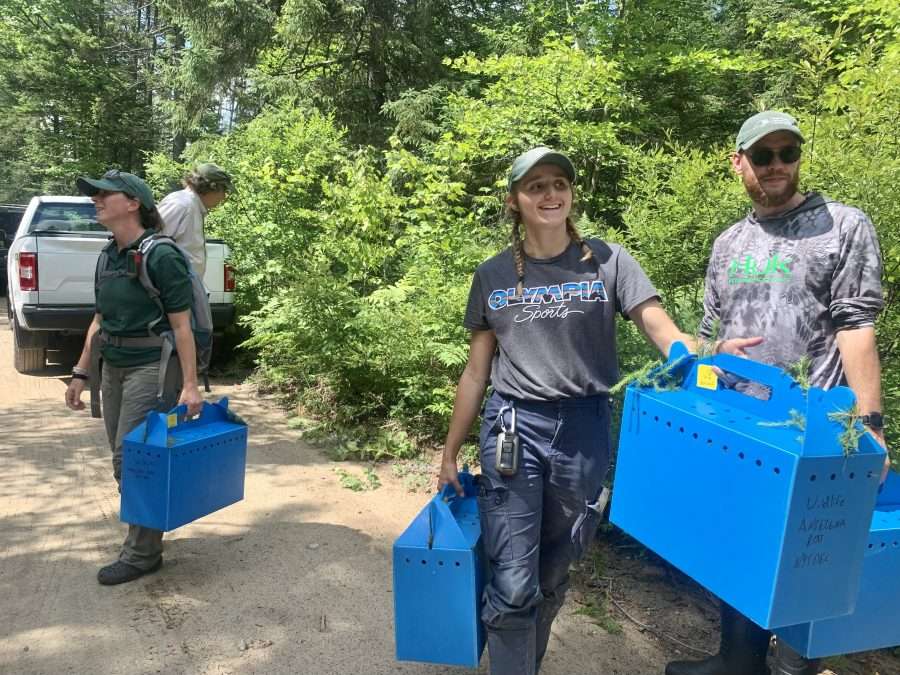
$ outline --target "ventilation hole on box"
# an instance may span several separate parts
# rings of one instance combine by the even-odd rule
[[[780,474],[780,468],[778,467],[774,467],[773,470],[774,473],[776,474]]]
[[[722,451],[726,453],[729,451],[729,447],[726,445],[722,445]]]
[[[698,439],[698,435],[696,432],[692,434],[693,439]]]
[[[671,428],[672,424],[671,421],[667,421],[666,424],[666,426]]]
[[[647,415],[647,412],[646,411],[642,411],[642,415],[645,416]]]
[[[461,565],[459,561],[456,561],[455,564],[456,567],[460,567],[460,565]]]
[[[815,476],[817,475],[813,474],[810,477],[810,482],[815,482],[817,477]]]
[[[422,559],[421,562],[422,565],[426,565],[427,563],[428,562],[424,559]]]
[[[737,421],[733,419],[729,419],[728,422],[730,424],[735,424],[736,422]]]
[[[439,566],[443,566],[444,564],[444,562],[443,561],[439,561],[438,564]]]
[[[850,480],[855,478],[855,474],[856,473],[852,472],[849,475]]]
[[[832,481],[836,479],[836,473],[835,475],[834,473],[830,475],[830,480],[832,480]]]
[[[679,432],[682,433],[684,432],[684,427],[679,427]]]
[[[894,540],[893,545],[895,548],[900,547],[900,542]]]
[[[886,542],[882,542],[881,544],[881,548],[886,548],[887,545]]]
[[[408,558],[405,558],[405,561],[408,565],[411,561],[410,558],[406,557]]]
[[[871,478],[874,476],[874,472],[873,471],[869,471],[867,474],[867,478]]]
[[[762,467],[762,461],[759,459],[758,458],[755,462],[756,466],[758,467]]]
[[[654,416],[654,421],[657,422],[659,421],[659,417],[658,416]]]
[[[872,549],[874,546],[874,544],[870,543],[868,545],[868,549]]]
[[[738,455],[741,460],[742,460],[745,458],[745,454],[743,452],[739,452]]]
[[[712,445],[713,443],[713,439],[709,438],[706,441],[707,445]]]

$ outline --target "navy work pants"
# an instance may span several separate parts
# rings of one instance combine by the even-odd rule
[[[487,630],[492,675],[531,675],[538,672],[547,645],[551,624],[563,603],[568,584],[570,563],[580,558],[594,537],[601,516],[597,505],[609,461],[609,399],[605,395],[548,402],[515,401],[494,392],[485,405],[480,436],[482,471],[478,496],[483,540],[493,576],[484,591],[483,621]],[[511,425],[511,406],[516,407],[520,452],[519,470],[514,476],[501,476],[495,469],[497,433]]]

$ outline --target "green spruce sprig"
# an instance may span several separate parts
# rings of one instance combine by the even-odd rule
[[[806,416],[795,409],[791,409],[789,412],[789,419],[782,421],[762,421],[758,422],[758,426],[771,427],[781,427],[796,428],[804,432],[806,428]]]
[[[809,374],[811,364],[811,360],[808,355],[804,355],[801,359],[787,367],[787,371],[791,377],[795,380],[804,392],[808,392],[811,385]]]
[[[858,451],[859,442],[865,432],[858,423],[860,419],[859,410],[855,404],[850,410],[842,410],[828,413],[829,420],[841,423],[845,426],[845,431],[839,435],[838,440],[846,457]]]
[[[633,382],[643,388],[653,387],[656,392],[672,391],[681,386],[683,376],[675,372],[675,369],[689,358],[690,354],[685,354],[670,363],[664,363],[658,360],[647,364],[624,377],[610,389],[610,394],[615,394]]]

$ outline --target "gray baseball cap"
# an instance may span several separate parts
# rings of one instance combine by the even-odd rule
[[[741,127],[736,140],[736,151],[745,150],[765,136],[776,131],[787,131],[796,135],[802,144],[805,140],[793,116],[777,111],[763,111],[752,116],[745,121]]]
[[[576,173],[573,163],[565,154],[555,151],[545,146],[537,146],[518,156],[514,161],[511,167],[508,179],[508,189],[511,190],[514,183],[520,180],[534,167],[540,164],[552,164],[562,168],[570,182],[574,183],[576,179]]]
[[[103,190],[110,192],[121,192],[132,198],[139,200],[142,205],[150,211],[156,206],[152,191],[145,181],[133,174],[114,169],[106,172],[100,179],[93,179],[86,177],[79,177],[76,181],[77,188],[85,195],[92,196]]]

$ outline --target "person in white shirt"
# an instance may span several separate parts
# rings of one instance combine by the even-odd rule
[[[204,163],[199,165],[183,179],[184,189],[168,194],[158,205],[158,210],[164,224],[162,234],[170,237],[189,254],[195,272],[202,280],[205,273],[206,259],[204,221],[208,211],[221,204],[233,189],[231,178],[223,169],[213,163]]]

